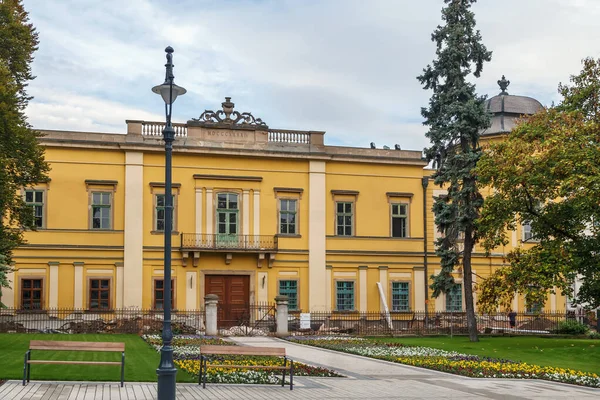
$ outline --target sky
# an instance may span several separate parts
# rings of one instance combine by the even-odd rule
[[[436,56],[430,33],[441,23],[442,0],[111,0],[24,0],[24,5],[39,34],[40,43],[32,68],[37,77],[28,88],[33,98],[26,111],[34,128],[115,133],[126,133],[125,119],[164,121],[164,102],[150,89],[164,81],[165,46],[174,47],[175,83],[188,89],[173,105],[173,121],[182,122],[198,117],[205,109],[218,110],[225,96],[231,96],[238,112],[247,111],[266,122],[270,128],[326,131],[325,144],[362,147],[400,144],[403,149],[421,150],[428,145],[420,111],[428,102],[431,92],[424,90],[416,78]],[[483,0],[472,7],[486,47],[494,53],[476,82],[478,94],[492,96],[499,93],[497,82],[503,74],[511,81],[508,93],[534,97],[546,106],[559,101],[557,85],[580,71],[583,57],[600,57],[600,0]]]

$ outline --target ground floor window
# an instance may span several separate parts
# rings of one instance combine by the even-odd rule
[[[462,284],[456,283],[451,290],[446,293],[446,312],[462,312]]]
[[[90,279],[89,294],[89,308],[92,310],[103,310],[110,309],[110,279]]]
[[[42,309],[42,305],[43,283],[42,279],[21,279],[21,308],[27,310],[37,310]]]
[[[288,296],[288,310],[298,310],[298,280],[279,280],[279,295],[283,295]]]
[[[154,282],[154,300],[153,309],[164,309],[165,299],[165,287],[163,279],[155,279]],[[171,280],[171,291],[170,289],[171,297],[171,308],[174,309],[174,280]]]
[[[336,311],[349,311],[354,310],[354,281],[336,281]]]
[[[409,292],[409,282],[392,282],[392,311],[410,311]]]

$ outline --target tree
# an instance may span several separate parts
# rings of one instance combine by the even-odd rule
[[[40,133],[33,130],[27,121],[24,111],[31,97],[27,96],[26,89],[28,81],[33,79],[30,66],[33,59],[32,53],[37,50],[38,36],[33,25],[29,23],[28,14],[19,0],[2,0],[0,4],[0,213],[0,290],[10,285],[6,277],[12,263],[12,250],[23,243],[23,228],[34,229],[33,214],[30,207],[25,204],[21,194],[22,189],[47,179],[48,166],[44,159],[44,150],[39,144]]]
[[[429,129],[426,135],[431,140],[431,147],[425,149],[427,160],[434,161],[435,172],[433,176],[435,184],[448,188],[447,196],[435,199],[433,209],[437,226],[443,237],[436,242],[436,254],[441,258],[441,272],[431,277],[434,298],[455,288],[453,272],[462,261],[467,322],[471,341],[478,341],[476,320],[474,311],[471,262],[472,250],[478,238],[476,223],[483,200],[478,189],[473,171],[481,155],[479,140],[480,131],[490,126],[490,118],[484,107],[485,98],[477,96],[474,85],[466,80],[471,74],[480,77],[484,62],[491,60],[491,54],[482,43],[480,32],[476,30],[474,14],[470,9],[477,0],[444,0],[447,5],[442,11],[443,26],[438,26],[431,38],[437,44],[436,58],[431,65],[427,66],[418,78],[425,89],[434,91],[427,108],[422,108],[422,114]],[[458,248],[462,239],[464,248]]]
[[[479,304],[486,309],[495,310],[498,305],[508,307],[516,291],[524,294],[528,303],[543,303],[549,291],[560,290],[567,294],[572,294],[571,285],[577,274],[584,278],[577,302],[587,302],[593,307],[600,306],[600,199],[600,60],[590,59],[583,60],[583,69],[579,74],[571,77],[571,85],[558,85],[562,100],[558,105],[545,109],[521,122],[508,136],[505,141],[492,145],[480,161],[477,170],[481,184],[490,186],[494,193],[485,200],[480,226],[483,244],[487,251],[508,243],[507,232],[528,221],[532,229],[534,245],[530,249],[517,248],[507,255],[508,266],[495,271],[490,278],[482,282]]]

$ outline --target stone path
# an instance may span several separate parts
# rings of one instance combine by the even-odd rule
[[[274,385],[240,385],[208,384],[206,390],[194,384],[177,384],[177,400],[215,399],[276,400],[313,399],[317,400],[330,399],[437,399],[442,398],[468,400],[475,399],[507,399],[511,400],[532,399],[599,399],[600,390],[537,380],[511,380],[467,378],[443,373],[300,345],[272,338],[241,337],[232,339],[242,345],[286,347],[288,355],[297,360],[333,369],[347,376],[346,378],[320,378],[296,377],[294,391]],[[0,400],[156,400],[156,384],[126,382],[124,389],[116,383],[72,382],[33,382],[23,387],[20,381],[13,380],[0,387]]]

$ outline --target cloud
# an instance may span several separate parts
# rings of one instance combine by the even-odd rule
[[[140,118],[162,120],[162,103],[149,89],[164,79],[164,47],[171,44],[175,49],[175,81],[188,89],[187,95],[178,100],[174,108],[174,120],[184,121],[197,116],[205,109],[218,109],[224,96],[231,96],[239,111],[250,111],[275,128],[325,130],[327,143],[367,147],[369,142],[392,145],[398,142],[403,148],[419,150],[428,145],[419,110],[427,104],[430,93],[422,89],[416,78],[436,54],[430,34],[440,22],[441,0],[426,0],[410,3],[394,0],[315,0],[207,1],[188,0],[166,3],[156,0],[59,1],[24,0],[33,23],[39,29],[41,42],[33,67],[36,78],[29,90],[35,97],[27,111],[38,128],[124,131],[124,119]],[[492,62],[485,65],[482,77],[476,81],[479,94],[498,94],[496,82],[503,73],[512,83],[508,92],[536,97],[545,105],[557,100],[556,85],[579,71],[581,58],[600,55],[600,42],[596,41],[597,21],[600,17],[600,2],[593,0],[563,1],[559,0],[479,1],[473,8],[486,45],[494,53]]]

